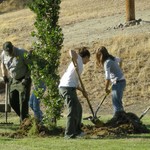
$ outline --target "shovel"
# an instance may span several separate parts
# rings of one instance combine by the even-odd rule
[[[110,88],[108,93],[105,94],[101,102],[99,103],[94,115],[97,116],[97,113],[102,105],[107,96],[109,95],[113,84],[112,84]]]
[[[109,94],[111,92],[107,93],[106,93],[101,102],[99,103],[94,115],[95,116],[97,116],[97,113],[102,105],[104,101]]]
[[[9,98],[9,90],[8,83],[6,83],[5,86],[5,122],[1,122],[0,124],[8,125],[12,125],[14,123],[10,122],[7,121],[8,117],[8,110],[9,100],[8,102]]]
[[[91,104],[89,100],[88,96],[84,97],[86,98],[88,104],[92,114],[92,116],[87,119],[89,120],[94,124],[97,126],[102,126],[103,124],[94,114],[94,112]],[[79,79],[79,81],[83,90],[83,92],[87,92],[85,90],[85,88],[82,81],[78,71],[78,69],[73,59],[72,60],[73,64],[75,68],[75,70]]]

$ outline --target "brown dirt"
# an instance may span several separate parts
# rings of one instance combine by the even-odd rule
[[[125,136],[129,134],[137,134],[146,133],[150,133],[150,131],[140,120],[135,114],[131,113],[124,113],[117,118],[113,118],[109,120],[101,126],[100,127],[96,126],[87,125],[83,126],[83,129],[85,133],[87,133],[88,136],[96,136],[100,138],[105,137],[118,137]]]
[[[35,135],[40,137],[55,136],[59,136],[57,135],[62,136],[64,133],[64,129],[61,127],[53,127],[52,129],[48,129],[48,128],[42,125],[38,124],[34,118],[26,118],[28,119],[24,119],[17,131],[13,133],[0,133],[1,136],[4,136],[12,138],[23,138],[28,136],[28,137],[32,136],[36,136]]]
[[[84,137],[87,138],[94,138],[92,137],[98,138],[102,138],[121,137],[126,136],[130,134],[137,134],[146,133],[150,133],[150,131],[140,120],[135,114],[131,113],[122,113],[118,118],[109,120],[105,123],[101,124],[101,126],[93,125],[84,125],[83,124],[82,129],[87,135]],[[60,127],[56,127],[52,129],[48,129],[47,127],[39,125],[34,119],[25,119],[22,123],[17,131],[13,133],[1,133],[0,135],[2,136],[6,136],[12,138],[21,138],[34,135],[42,137],[53,136],[63,136],[64,134],[64,128]]]

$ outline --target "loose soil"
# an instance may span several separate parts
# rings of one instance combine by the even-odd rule
[[[86,134],[87,135],[83,138],[105,138],[124,137],[130,134],[137,134],[146,133],[150,133],[150,131],[141,121],[135,114],[131,113],[122,113],[121,115],[115,118],[113,118],[104,123],[99,126],[100,125],[84,125],[83,123],[82,129]],[[22,138],[28,136],[32,136],[34,135],[42,137],[53,136],[61,136],[61,138],[64,134],[64,131],[65,129],[61,127],[57,127],[50,129],[49,129],[46,127],[37,123],[34,119],[25,119],[20,126],[18,130],[14,133],[1,133],[0,135],[2,136],[6,136],[12,138]]]

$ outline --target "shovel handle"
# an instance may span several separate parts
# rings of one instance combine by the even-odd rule
[[[7,119],[8,105],[8,83],[6,83],[5,86],[5,114],[6,122],[7,124]]]
[[[80,75],[78,71],[78,69],[73,59],[72,60],[73,64],[75,68],[75,70],[79,79],[79,81],[83,90],[84,93],[86,91],[82,81]],[[87,96],[85,97],[88,103],[90,109],[93,116],[94,118],[94,112],[88,97]]]
[[[109,93],[105,94],[105,95],[102,101],[101,100],[101,104],[100,102],[95,112],[94,116],[96,117],[97,113],[98,112],[100,108],[107,96],[108,95],[110,94]]]
[[[101,106],[106,98],[110,93],[111,92],[107,93],[106,93],[104,97],[100,103],[99,104],[95,112],[94,116],[96,117],[97,113],[99,110]],[[111,90],[112,86],[112,84],[110,88],[109,90]]]
[[[141,120],[146,114],[149,110],[150,108],[150,106],[140,115],[139,119]]]

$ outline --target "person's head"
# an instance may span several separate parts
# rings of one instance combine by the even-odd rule
[[[9,41],[5,42],[3,45],[3,49],[5,54],[11,56],[13,55],[13,48],[14,48],[13,44]]]
[[[103,66],[104,62],[109,58],[113,60],[114,60],[114,57],[113,56],[109,54],[108,50],[103,46],[102,46],[96,50],[96,64],[99,66]]]
[[[78,54],[79,52],[79,54],[82,58],[83,64],[87,64],[85,63],[89,62],[90,58],[90,54],[89,50],[85,47],[81,47],[83,48],[80,48]]]

